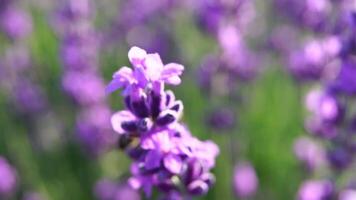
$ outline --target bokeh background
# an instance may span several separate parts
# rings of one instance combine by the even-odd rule
[[[248,161],[254,168],[259,182],[255,194],[248,199],[273,200],[295,199],[300,184],[308,176],[293,152],[294,141],[301,135],[308,135],[304,129],[304,120],[307,115],[304,105],[304,95],[313,84],[308,82],[301,84],[286,67],[283,56],[270,42],[276,28],[287,25],[305,35],[305,28],[284,16],[274,1],[248,1],[248,5],[239,11],[239,36],[253,55],[246,66],[253,68],[247,78],[239,77],[228,84],[221,73],[214,71],[211,76],[219,76],[207,87],[202,86],[201,79],[210,78],[201,71],[207,56],[221,54],[223,48],[214,26],[210,30],[199,16],[198,1],[131,0],[102,0],[98,1],[76,0],[0,0],[2,30],[0,36],[0,154],[16,171],[16,186],[10,194],[0,199],[23,199],[29,193],[36,193],[48,200],[81,199],[86,200],[95,199],[95,184],[104,177],[119,182],[128,177],[130,160],[117,146],[117,137],[110,128],[102,132],[95,125],[81,128],[77,126],[88,114],[92,124],[107,118],[101,116],[102,109],[88,111],[91,103],[78,103],[66,89],[63,82],[70,60],[77,50],[84,54],[81,62],[73,58],[77,65],[95,65],[93,72],[99,81],[97,85],[91,79],[69,80],[74,92],[88,91],[82,98],[103,94],[106,84],[111,80],[112,74],[122,66],[130,66],[127,55],[130,46],[138,45],[150,52],[159,52],[164,63],[177,62],[185,66],[182,84],[171,88],[184,104],[184,121],[194,135],[201,139],[210,139],[216,142],[221,149],[213,172],[216,176],[216,182],[207,195],[196,199],[241,199],[235,194],[233,181],[235,165]],[[89,30],[95,32],[95,40],[88,39],[68,44],[82,45],[66,55],[66,44],[68,33],[77,31],[79,36]],[[104,95],[99,102],[111,113],[123,108],[122,98],[118,93]],[[26,16],[13,16],[4,14],[7,5]],[[220,108],[227,110],[213,120],[211,115]],[[6,32],[6,22],[14,29],[14,36]],[[228,127],[211,127],[229,119]],[[291,40],[282,40],[282,44],[293,44]],[[109,141],[100,142],[101,137],[109,137]],[[228,38],[227,46],[234,43]],[[66,13],[66,6],[73,4]]]

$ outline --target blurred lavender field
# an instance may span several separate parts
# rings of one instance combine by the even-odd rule
[[[286,199],[309,200],[356,200],[356,4],[354,0],[85,0],[0,0],[0,200],[62,200],[66,199],[131,200],[149,199],[172,200],[205,199],[282,200]]]

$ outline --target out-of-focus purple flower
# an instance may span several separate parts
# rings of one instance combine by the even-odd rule
[[[16,187],[16,172],[14,168],[9,164],[5,158],[1,157],[0,158],[0,197],[5,197],[11,195],[14,191]]]
[[[138,26],[134,27],[127,32],[126,36],[126,40],[129,46],[139,46],[145,49],[149,52],[156,52],[163,58],[168,58],[171,48],[170,50],[172,43],[173,45],[173,39],[169,31],[159,27],[157,28],[153,28],[146,25],[140,25],[142,26]],[[145,37],[142,37],[142,33],[145,33]]]
[[[341,67],[340,72],[337,77],[335,81],[332,83],[331,87],[335,90],[339,92],[343,92],[352,95],[356,94],[356,78],[355,80],[356,74],[356,63],[355,61],[350,59],[351,60],[348,60],[344,61]]]
[[[215,157],[219,154],[219,150],[215,143],[209,141],[203,142],[192,136],[186,127],[182,125],[178,122],[183,110],[183,105],[181,101],[175,99],[173,92],[164,90],[164,83],[176,85],[180,83],[180,76],[184,68],[183,66],[174,63],[163,65],[158,54],[147,54],[146,51],[137,47],[132,47],[128,54],[129,59],[132,64],[134,69],[123,67],[113,75],[113,79],[108,87],[108,91],[113,91],[117,89],[123,89],[122,93],[125,99],[125,103],[126,109],[118,112],[112,116],[111,121],[114,130],[120,134],[120,143],[123,148],[134,161],[131,166],[132,177],[128,181],[131,187],[135,189],[142,189],[146,194],[146,196],[150,196],[153,188],[157,188],[166,195],[170,195],[174,192],[181,192],[181,186],[190,195],[201,195],[206,194],[216,178],[208,171],[215,166]],[[139,142],[132,144],[133,138]]]
[[[46,106],[47,102],[45,102],[42,92],[38,86],[34,84],[29,80],[22,79],[24,80],[18,80],[15,84],[13,89],[16,105],[18,109],[25,113],[36,113],[42,111]]]
[[[217,34],[217,30],[222,26],[227,23],[232,24],[236,27],[243,31],[244,31],[255,17],[255,7],[253,2],[248,0],[238,0],[236,1],[196,1],[193,5],[195,8],[194,13],[195,11],[198,24],[206,31],[214,35]]]
[[[232,129],[235,125],[236,118],[234,113],[232,109],[226,108],[220,108],[222,109],[218,109],[211,113],[210,114],[207,121],[209,125],[210,126],[215,129],[220,130],[228,130]]]
[[[63,62],[64,67],[68,70],[86,70],[86,71],[95,69],[97,64],[97,50],[98,52],[97,35],[91,30],[86,30],[85,32],[81,31],[82,32],[72,34],[68,33],[63,39],[61,51],[61,55]]]
[[[300,137],[302,138],[298,138],[294,144],[294,152],[298,159],[304,163],[305,165],[309,170],[313,170],[317,169],[324,164],[325,164],[326,154],[323,148],[318,144],[312,140],[306,137]]]
[[[297,29],[296,29],[291,26],[286,25],[282,25],[277,27],[273,30],[273,31],[271,35],[268,39],[268,46],[273,48],[276,52],[282,55],[287,55],[296,47],[298,42],[297,39]]]
[[[320,118],[322,121],[331,122],[335,122],[341,118],[342,116],[341,106],[340,105],[336,98],[330,94],[326,94],[325,92],[318,90],[311,90],[308,94],[306,98],[306,107],[307,107],[309,111],[313,113],[314,117]]]
[[[276,7],[280,11],[286,16],[288,16],[291,20],[297,24],[315,31],[324,31],[328,28],[327,23],[328,18],[331,13],[332,4],[330,0],[320,0],[316,1],[310,0],[275,0]]]
[[[64,90],[78,103],[81,105],[86,105],[98,103],[102,102],[105,98],[105,92],[101,89],[106,87],[105,86],[102,79],[95,74],[90,72],[89,73],[83,72],[70,71],[65,73],[62,82]]]
[[[334,138],[337,134],[337,129],[336,129],[338,125],[342,120],[344,116],[344,110],[335,95],[331,93],[325,91],[317,90],[311,90],[306,97],[305,103],[308,110],[313,114],[306,120],[305,125],[308,131],[313,134],[321,137],[328,138]]]
[[[302,49],[290,53],[288,63],[288,68],[295,77],[300,80],[317,80],[323,78],[323,76],[327,75],[330,70],[333,70],[332,65],[329,65],[335,58],[341,50],[341,45],[338,37],[331,36],[322,40],[314,40],[308,41]]]
[[[28,192],[30,193],[26,193],[23,198],[23,200],[44,200],[44,199],[39,193],[33,192]]]
[[[342,191],[339,196],[339,200],[352,200],[356,199],[356,190],[348,189],[343,191]]]
[[[241,163],[236,166],[234,170],[233,185],[236,195],[242,198],[245,198],[253,196],[256,192],[258,188],[258,179],[255,171],[252,165],[248,163]]]
[[[139,200],[141,199],[140,194],[128,185],[126,184],[121,183],[117,183],[113,181],[105,179],[103,179],[98,182],[95,187],[95,196],[96,196],[98,200]]]
[[[247,80],[252,79],[257,73],[258,69],[255,55],[247,48],[243,41],[241,33],[234,26],[228,25],[229,26],[224,26],[219,29],[218,36],[219,43],[222,49],[222,61],[226,66],[230,72],[242,79]]]
[[[98,105],[100,106],[92,107],[85,110],[78,116],[77,123],[77,136],[87,151],[93,155],[97,155],[104,151],[113,144],[115,138],[111,131],[110,123],[110,118],[111,112],[107,107]]]
[[[13,46],[8,48],[7,47],[5,56],[3,59],[4,65],[8,68],[7,71],[14,71],[15,73],[19,73],[23,72],[31,66],[31,59],[29,53],[25,47],[21,45],[15,45]]]
[[[322,200],[329,199],[333,196],[334,187],[332,183],[328,181],[320,180],[308,180],[303,183],[299,190],[298,195],[298,200]]]
[[[353,159],[352,154],[353,153],[349,151],[344,147],[338,147],[329,151],[327,156],[329,161],[330,165],[336,169],[341,170],[346,168],[352,164]]]
[[[163,16],[171,10],[179,1],[173,0],[132,0],[128,1],[124,1],[120,8],[118,19],[117,23],[119,27],[125,30],[129,29],[137,25],[142,24],[146,22],[155,17],[159,17],[163,15]],[[134,13],[133,9],[136,9]]]
[[[0,27],[8,36],[9,37],[13,39],[20,39],[28,35],[32,30],[32,24],[30,16],[24,11],[15,7],[11,5],[9,5],[1,11],[0,12]]]

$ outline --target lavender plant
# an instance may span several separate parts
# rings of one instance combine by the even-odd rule
[[[143,189],[146,195],[151,196],[153,187],[159,190],[165,195],[161,198],[171,199],[178,194],[181,196],[192,195],[201,195],[206,194],[216,179],[209,171],[215,166],[215,158],[219,152],[218,148],[212,141],[207,141],[203,142],[192,136],[186,126],[179,122],[179,120],[183,112],[183,104],[180,100],[176,100],[173,92],[165,89],[165,84],[173,85],[177,85],[181,83],[180,76],[185,68],[182,65],[174,63],[164,65],[157,53],[151,54],[137,47],[132,47],[129,52],[128,56],[133,68],[123,67],[113,74],[113,79],[107,87],[107,92],[112,92],[118,89],[122,90],[122,95],[124,99],[126,109],[118,112],[112,116],[111,121],[113,128],[120,136],[119,142],[121,146],[133,161],[131,168],[131,177],[127,182],[135,189]]]
[[[309,63],[305,68],[310,72],[313,69],[317,69],[316,84],[317,88],[310,91],[306,97],[306,106],[311,115],[305,121],[306,130],[314,136],[320,139],[324,145],[320,146],[312,141],[306,140],[300,141],[296,144],[297,156],[304,162],[306,162],[313,175],[317,174],[320,180],[309,180],[302,184],[297,198],[301,200],[314,199],[330,199],[355,198],[353,197],[344,197],[346,190],[347,195],[356,189],[352,184],[355,178],[352,172],[354,171],[355,149],[355,130],[353,129],[354,119],[353,99],[355,88],[355,52],[351,46],[354,39],[355,12],[351,6],[354,1],[344,1],[336,3],[333,12],[338,13],[336,19],[329,16],[325,24],[329,28],[320,42],[314,41],[307,46],[304,52],[306,56],[302,56],[297,59],[299,63]],[[328,169],[326,174],[323,169]]]
[[[92,20],[94,6],[92,1],[88,0],[67,0],[62,5],[56,14],[54,25],[62,41],[61,50],[61,55],[64,73],[62,79],[62,85],[64,90],[74,101],[79,108],[76,129],[77,136],[84,147],[91,155],[98,155],[107,149],[116,140],[111,133],[109,121],[110,117],[110,110],[106,103],[104,90],[105,86],[98,68],[98,58],[99,40],[98,35],[92,25]]]

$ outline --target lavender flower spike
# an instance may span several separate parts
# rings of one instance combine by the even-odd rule
[[[16,185],[16,172],[14,168],[7,162],[7,160],[1,157],[0,158],[0,199],[5,198],[13,193],[15,189]]]
[[[127,67],[123,67],[113,75],[113,80],[108,86],[107,91],[111,92],[122,88],[126,109],[118,112],[113,115],[111,119],[112,127],[120,136],[119,145],[133,160],[131,167],[132,176],[128,181],[129,185],[135,189],[141,189],[145,192],[147,196],[151,195],[153,189],[159,189],[163,194],[162,199],[169,199],[187,196],[200,195],[207,193],[209,189],[215,181],[215,177],[209,172],[215,166],[215,158],[219,154],[219,150],[216,144],[210,141],[203,142],[192,136],[187,128],[179,122],[181,116],[183,112],[183,104],[180,100],[176,100],[172,91],[164,91],[164,83],[175,85],[180,83],[180,76],[184,70],[184,66],[174,63],[164,65],[161,60],[158,54],[149,54],[144,50],[134,46],[129,52],[128,57],[133,66],[133,70]],[[138,141],[133,144],[133,140]]]

